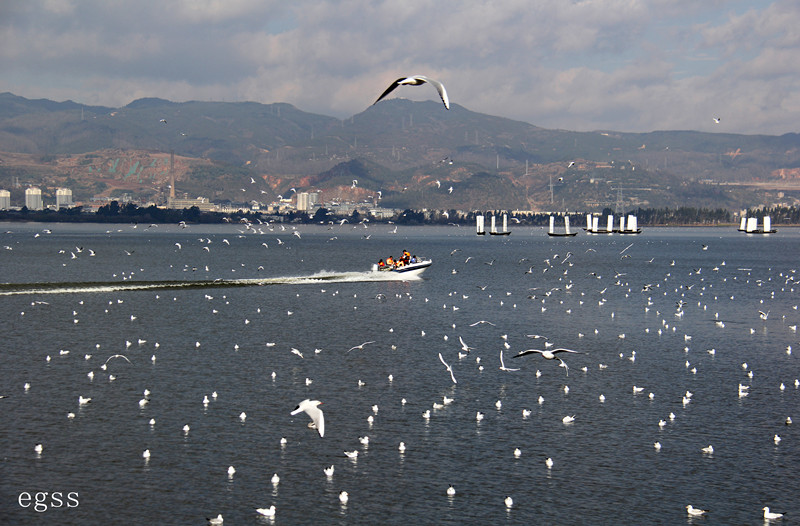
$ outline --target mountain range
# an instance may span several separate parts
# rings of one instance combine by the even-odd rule
[[[70,101],[34,100],[3,92],[0,96],[0,187],[12,190],[12,202],[20,199],[26,185],[40,185],[46,197],[62,186],[71,188],[77,201],[128,195],[134,199],[160,201],[169,193],[171,163],[177,195],[203,196],[216,200],[268,202],[303,191],[321,191],[325,200],[379,203],[388,208],[481,209],[598,211],[604,208],[667,207],[687,206],[731,209],[800,202],[800,135],[793,133],[777,136],[671,131],[628,133],[603,130],[588,132],[545,129],[523,122],[474,112],[454,102],[448,112],[439,101],[415,102],[400,98],[384,100],[345,120],[305,112],[287,103],[172,101],[155,98],[138,99],[121,108],[84,105]]]

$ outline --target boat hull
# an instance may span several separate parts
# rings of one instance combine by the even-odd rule
[[[389,276],[394,279],[401,280],[416,279],[420,278],[423,272],[432,264],[432,260],[426,260],[390,269],[379,270],[377,265],[373,266],[373,271],[381,273],[383,275]]]

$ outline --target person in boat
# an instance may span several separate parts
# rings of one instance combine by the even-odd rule
[[[388,256],[390,257],[387,257],[386,262],[385,264],[390,268],[395,266],[395,262],[392,256]]]
[[[417,263],[418,261],[418,260],[416,255],[412,255],[410,259],[410,263]]]
[[[408,264],[410,260],[411,255],[407,250],[403,250],[402,256],[402,260],[403,260],[405,264]]]
[[[378,263],[378,266],[379,270],[383,270],[386,268],[386,264],[383,259],[380,259]]]

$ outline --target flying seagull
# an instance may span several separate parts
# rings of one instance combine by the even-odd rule
[[[566,370],[568,375],[568,366],[557,354],[562,352],[584,354],[580,351],[576,351],[563,348],[556,348],[558,349],[548,350],[529,349],[522,351],[512,358],[516,358],[530,354],[537,353],[547,360],[557,359]]]
[[[393,82],[374,103],[375,104],[384,98],[396,88],[401,85],[421,85],[427,82],[433,85],[437,90],[444,104],[445,108],[449,110],[449,100],[445,88],[442,83],[433,79],[420,75],[415,75],[398,79]]]
[[[294,415],[304,411],[311,419],[315,428],[318,430],[320,437],[324,437],[324,416],[322,411],[317,407],[323,403],[321,401],[305,399],[297,405],[297,407],[289,414]]]
[[[457,381],[454,376],[452,368],[449,364],[447,364],[443,358],[441,353],[439,353],[439,357],[440,361],[444,364],[448,372],[450,373],[452,381],[457,384]]]
[[[353,350],[358,349],[363,350],[365,345],[375,343],[375,341],[367,341],[359,345],[351,347],[347,352],[349,353],[350,352]]]
[[[125,356],[121,354],[116,354],[111,356],[105,361],[104,365],[106,365],[111,359],[116,358],[122,358],[130,364],[132,364],[129,359]]]
[[[520,370],[517,368],[507,368],[504,364],[503,355],[503,351],[501,348],[500,353],[500,370],[509,372],[518,371]]]

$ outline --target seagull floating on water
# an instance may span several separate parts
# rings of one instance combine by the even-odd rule
[[[271,518],[275,516],[276,509],[274,505],[273,505],[268,508],[258,508],[257,507],[256,512],[265,517],[269,517]]]
[[[444,85],[438,81],[422,75],[414,75],[412,76],[400,78],[396,80],[383,92],[373,104],[376,104],[399,86],[404,85],[411,85],[416,86],[429,83],[435,87],[446,109],[450,110],[449,101]]]
[[[687,513],[688,515],[693,516],[700,516],[706,514],[707,512],[706,510],[695,508],[691,505],[687,505],[686,507]]]
[[[763,515],[765,520],[770,520],[781,519],[784,515],[783,513],[771,512],[769,507],[767,506],[766,506],[762,508],[764,513]]]

